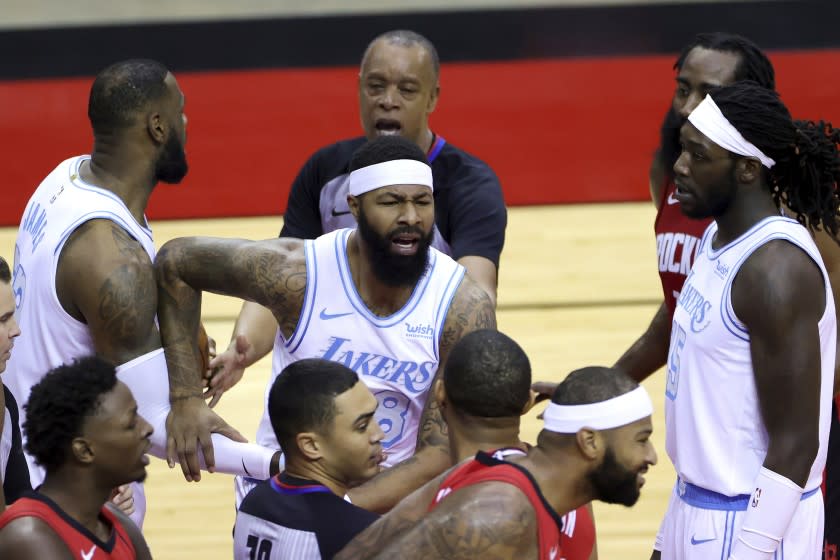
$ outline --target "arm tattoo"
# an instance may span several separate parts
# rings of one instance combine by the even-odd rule
[[[159,253],[155,265],[157,275],[159,304],[158,313],[170,377],[170,395],[174,398],[185,395],[191,396],[200,392],[199,354],[195,342],[197,336],[201,301],[201,291],[205,290],[257,302],[269,308],[278,320],[284,335],[290,335],[298,321],[306,284],[306,270],[302,244],[300,240],[282,239],[254,242],[241,240],[210,238],[182,238],[167,242]]]
[[[138,249],[142,249],[139,242],[131,236],[121,227],[114,223],[111,228],[114,244],[121,255],[131,258],[136,257]]]
[[[535,512],[522,493],[516,490],[520,497],[514,497],[509,489],[501,489],[500,484],[486,485],[464,489],[451,495],[401,537],[391,540],[376,558],[397,558],[410,552],[411,557],[436,559],[497,559],[533,557],[537,549],[537,532]]]
[[[113,249],[117,252],[116,266],[107,272],[96,293],[96,315],[86,317],[99,354],[116,363],[123,363],[158,346],[159,340],[154,321],[157,305],[155,280],[151,260],[141,245],[118,225],[112,222],[110,226]]]
[[[450,350],[464,335],[475,330],[496,328],[496,321],[494,305],[485,291],[469,278],[465,277],[457,291],[447,314],[440,342],[440,354],[441,358],[435,381],[441,376]],[[437,401],[431,391],[421,418],[421,428],[418,434],[418,448],[429,446],[441,447],[448,445],[448,431]]]
[[[465,335],[473,331],[483,329],[496,329],[496,320],[494,307],[488,295],[473,281],[467,277],[465,277],[454,298],[447,315],[440,343],[442,363],[444,362],[443,358],[448,355],[449,350]]]

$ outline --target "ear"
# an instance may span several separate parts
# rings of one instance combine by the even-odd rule
[[[95,454],[91,445],[87,439],[80,437],[72,439],[71,448],[74,458],[80,463],[85,464],[91,464],[95,458]]]
[[[440,85],[438,81],[434,87],[428,101],[426,110],[427,114],[432,113],[435,109],[439,98],[440,90]]]
[[[157,144],[164,144],[168,132],[168,128],[162,115],[158,112],[152,112],[147,115],[146,123],[148,132],[153,141]]]
[[[522,410],[521,415],[527,414],[531,409],[535,405],[540,394],[533,390],[529,390],[529,398]]]
[[[358,198],[354,195],[348,194],[346,199],[349,208],[352,214],[358,223],[359,208],[360,202]]]
[[[588,428],[581,428],[576,435],[576,441],[581,454],[587,459],[595,461],[603,454],[603,450],[605,446],[602,435],[596,431]]]
[[[313,461],[320,459],[322,456],[321,447],[318,435],[312,432],[302,432],[296,436],[295,441],[301,454],[307,459]]]
[[[760,180],[762,171],[761,169],[762,165],[757,159],[744,157],[738,160],[736,164],[736,176],[739,182],[743,184],[751,184]]]
[[[433,390],[432,397],[436,399],[439,407],[444,409],[446,400],[446,393],[444,383],[442,378],[435,379]]]

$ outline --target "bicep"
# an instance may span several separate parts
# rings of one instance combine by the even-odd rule
[[[65,291],[82,316],[90,331],[97,354],[116,363],[124,363],[161,345],[155,322],[157,303],[157,289],[151,260],[141,245],[117,225],[112,223],[101,223],[92,226],[82,233],[80,238],[62,252],[57,275],[57,289]]]
[[[810,431],[819,409],[818,403],[821,377],[819,321],[825,308],[825,287],[822,273],[814,262],[801,250],[783,241],[769,242],[750,256],[738,272],[732,287],[732,303],[734,311],[747,327],[754,375],[762,417],[771,439],[776,435],[798,431]]]
[[[490,297],[495,306],[497,292],[497,267],[492,261],[484,257],[478,256],[465,256],[458,259],[458,263],[465,267],[466,271],[470,276]]]
[[[205,291],[236,297],[261,304],[276,313],[293,310],[296,294],[301,296],[305,287],[306,275],[302,244],[299,240],[279,239],[260,241],[196,237],[175,239],[165,244],[159,253],[155,264],[158,280],[164,292],[177,295],[177,291],[185,285],[194,290]]]
[[[469,276],[465,276],[454,297],[447,313],[440,342],[441,356],[439,372],[443,369],[450,350],[463,336],[473,331],[483,329],[496,329],[496,322],[495,307],[487,293]]]

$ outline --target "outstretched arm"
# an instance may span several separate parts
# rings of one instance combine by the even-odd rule
[[[384,559],[399,558],[449,559],[462,558],[481,558],[485,560],[536,557],[538,548],[536,518],[534,510],[522,492],[511,485],[503,483],[488,482],[459,490],[447,497],[431,512],[424,517],[411,529],[382,547],[374,558]]]
[[[167,425],[167,453],[172,464],[177,453],[187,478],[200,479],[200,472],[195,443],[199,440],[208,468],[213,464],[213,450],[210,435],[220,418],[208,408],[202,397],[200,356],[194,342],[197,335],[202,290],[204,290],[257,302],[269,308],[280,320],[281,327],[287,334],[293,330],[300,312],[306,279],[302,242],[298,240],[281,240],[253,241],[212,238],[181,238],[170,241],[161,248],[155,263],[159,295],[158,315],[168,368],[172,409]]]
[[[371,511],[387,512],[403,498],[452,465],[446,426],[431,388],[421,418],[415,455],[349,492],[353,503]],[[440,363],[435,377],[441,376],[450,348],[464,335],[475,330],[487,328],[496,329],[495,308],[488,294],[466,275],[454,297],[446,318],[440,344]]]
[[[647,329],[615,363],[614,368],[621,370],[638,382],[643,381],[666,363],[671,333],[671,318],[666,305],[663,300]]]

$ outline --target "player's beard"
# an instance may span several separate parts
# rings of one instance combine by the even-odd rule
[[[679,157],[681,151],[679,138],[680,134],[680,129],[687,119],[684,118],[671,107],[670,107],[664,119],[660,128],[660,144],[659,149],[664,170],[665,176],[669,178],[673,177],[673,167]]]
[[[415,226],[409,226],[396,229],[381,237],[370,225],[360,205],[358,219],[358,232],[368,248],[372,269],[376,278],[384,284],[395,287],[408,286],[413,286],[420,280],[428,265],[428,254],[433,232],[426,234],[419,228]],[[394,254],[391,249],[392,245],[391,239],[398,234],[419,234],[417,251],[412,255],[404,255]]]
[[[612,449],[607,447],[602,464],[588,475],[589,480],[596,492],[596,498],[607,503],[618,503],[629,507],[636,503],[640,495],[637,472],[628,470],[619,464]]]
[[[174,134],[168,138],[158,159],[155,166],[155,176],[158,181],[170,184],[177,184],[184,178],[188,171],[188,166],[182,141]]]

